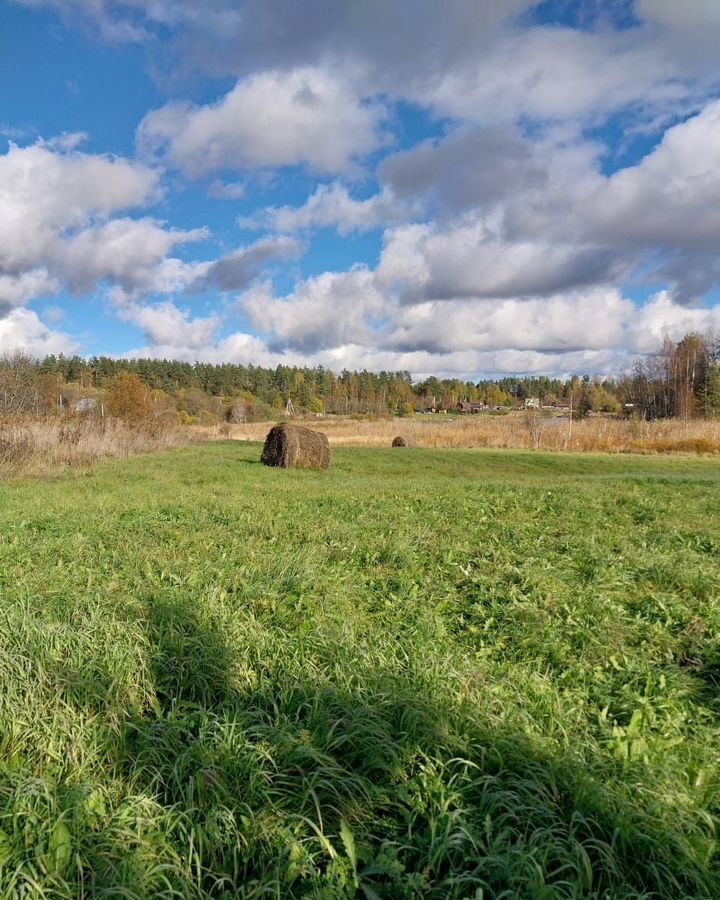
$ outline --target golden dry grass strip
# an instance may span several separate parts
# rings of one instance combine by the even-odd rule
[[[153,422],[131,425],[117,419],[88,417],[13,418],[0,420],[0,471],[24,474],[38,474],[66,467],[87,466],[105,459],[126,457],[183,445],[202,439],[202,435],[185,428],[169,427]]]
[[[466,448],[531,449],[547,451],[630,453],[679,453],[720,454],[720,420],[684,419],[648,421],[595,418],[571,422],[568,418],[553,418],[522,414],[507,415],[463,417],[442,416],[379,420],[361,420],[337,417],[307,420],[312,427],[327,434],[331,446],[390,447],[395,436],[400,435],[412,446],[430,448]],[[252,423],[193,429],[198,434],[213,439],[229,439],[247,441],[263,441],[274,423]]]

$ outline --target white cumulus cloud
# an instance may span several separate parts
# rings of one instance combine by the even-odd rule
[[[59,289],[59,282],[48,274],[47,269],[39,268],[15,275],[0,274],[0,312],[5,308],[25,305],[30,299],[57,293]]]
[[[307,352],[334,347],[345,342],[366,343],[372,340],[374,323],[386,315],[390,301],[377,287],[373,273],[364,266],[357,266],[349,271],[340,273],[327,272],[301,282],[290,295],[280,298],[273,297],[268,283],[256,286],[241,297],[239,302],[259,332],[271,335],[270,346],[275,349],[288,346],[294,349]]]
[[[127,289],[156,290],[164,286],[164,279],[169,278],[173,290],[181,286],[185,277],[194,280],[198,275],[196,267],[171,266],[172,271],[168,270],[166,255],[173,246],[207,237],[206,228],[187,231],[166,229],[151,219],[139,219],[119,218],[103,224],[90,227],[62,241],[56,249],[55,266],[64,276],[70,288],[77,293],[87,293],[98,281],[107,280]]]
[[[23,148],[12,144],[6,152],[0,156],[0,270],[10,271],[31,268],[43,263],[59,238],[70,231],[85,226],[95,218],[103,219],[119,212],[145,205],[158,197],[160,172],[141,164],[121,158],[54,149],[40,142]]]
[[[355,162],[382,145],[381,124],[384,113],[380,105],[363,102],[346,84],[319,68],[303,67],[290,72],[265,71],[240,80],[232,90],[215,103],[203,106],[174,102],[148,114],[138,128],[138,146],[144,154],[160,154],[166,161],[194,177],[218,169],[282,167],[305,164],[321,173],[351,170]]]
[[[179,308],[169,300],[158,304],[150,305],[133,304],[121,310],[120,314],[123,319],[133,322],[143,330],[150,345],[154,347],[176,347],[195,351],[202,350],[212,343],[216,331],[222,322],[218,315],[193,318],[188,310]]]
[[[313,193],[301,207],[284,206],[267,208],[254,216],[241,218],[237,223],[243,227],[264,228],[282,232],[293,232],[306,229],[335,228],[341,236],[345,236],[354,231],[365,231],[387,226],[406,220],[411,213],[411,205],[395,198],[390,191],[383,191],[366,199],[358,200],[351,196],[347,187],[338,182],[319,184]]]
[[[0,353],[11,353],[17,350],[22,350],[32,356],[40,358],[50,354],[72,354],[80,349],[79,343],[68,334],[50,329],[43,323],[34,311],[23,308],[13,309],[8,315],[0,319]]]

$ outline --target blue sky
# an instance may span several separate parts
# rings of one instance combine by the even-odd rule
[[[620,372],[664,338],[720,328],[718,239],[720,235],[720,5],[711,0],[553,0],[549,2],[453,0],[304,0],[88,0],[0,0],[0,352],[142,355],[272,365],[283,363],[471,376],[511,373]]]

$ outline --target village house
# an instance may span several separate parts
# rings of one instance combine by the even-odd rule
[[[460,401],[458,404],[458,409],[460,412],[471,413],[478,413],[487,410],[488,406],[482,401]]]

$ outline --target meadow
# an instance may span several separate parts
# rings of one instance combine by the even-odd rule
[[[258,444],[225,440],[0,484],[0,896],[11,898],[273,897],[360,898],[712,898],[720,895],[716,824],[720,798],[720,469],[715,459],[477,450],[334,449],[329,472],[272,470],[260,465]]]
[[[426,414],[411,417],[382,419],[344,416],[310,419],[305,423],[327,433],[331,446],[356,447],[389,447],[395,435],[402,435],[413,447],[436,448],[468,448],[523,449],[570,452],[720,454],[720,419],[664,419],[650,420],[595,416],[571,422],[569,418],[531,411],[514,411],[507,415],[482,414],[478,415]],[[267,422],[199,427],[193,429],[199,437],[256,441],[263,440],[270,426]]]

